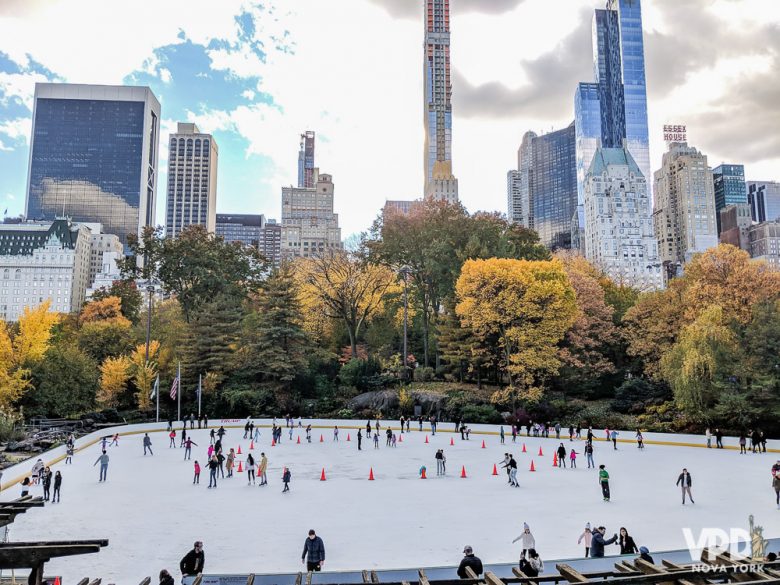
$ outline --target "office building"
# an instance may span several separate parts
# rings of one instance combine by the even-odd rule
[[[217,143],[210,134],[201,133],[195,124],[179,122],[177,126],[177,132],[170,135],[169,148],[166,223],[166,237],[176,238],[182,230],[192,225],[203,225],[209,232],[214,233],[216,228],[217,171],[218,159],[218,150]]]
[[[523,207],[523,202],[521,198],[522,188],[522,175],[520,170],[510,170],[507,174],[507,218],[509,222],[524,225],[525,211]]]
[[[599,83],[579,83],[575,96],[575,137],[578,203],[583,205],[584,199],[584,181],[596,150],[601,142],[601,115],[599,97]]]
[[[749,181],[747,184],[748,196],[748,201],[751,211],[751,216],[754,222],[774,221],[780,219],[780,183],[772,181]]]
[[[298,257],[309,257],[330,250],[342,248],[341,230],[338,224],[338,216],[334,211],[334,185],[331,175],[321,174],[315,168],[314,173],[314,188],[283,187],[282,192],[282,214],[281,255],[283,260]]]
[[[751,207],[747,204],[736,204],[727,206],[720,211],[720,218],[721,230],[719,238],[720,243],[732,245],[746,251],[750,251],[749,231],[753,223],[751,217]]]
[[[712,177],[712,173],[707,164],[707,156],[685,143],[672,142],[663,156],[661,168],[655,172],[655,202],[653,220],[659,255],[661,262],[681,266],[690,261],[695,254],[717,246],[718,239]]]
[[[645,179],[636,163],[627,149],[598,148],[595,154],[585,182],[585,245],[586,257],[618,284],[625,284],[644,291],[660,289],[663,285],[662,265],[659,259],[653,226],[652,209]]]
[[[452,91],[450,53],[450,0],[425,0],[424,77],[424,116],[425,136],[424,159],[424,197],[449,201],[457,201],[458,197],[457,179],[453,176],[452,159],[452,106],[451,101]]]
[[[26,307],[35,308],[48,299],[51,303],[50,311],[66,313],[79,311],[85,299],[86,290],[89,284],[90,264],[90,229],[85,225],[72,223],[69,219],[57,218],[51,222],[27,222],[19,224],[0,224],[0,272],[2,276],[0,287],[0,317],[7,321],[17,321]]]
[[[773,270],[780,270],[780,221],[766,221],[761,223],[753,225],[749,230],[750,253],[752,258],[766,261]]]
[[[90,265],[88,282],[89,286],[93,286],[98,274],[102,272],[106,272],[106,265],[111,266],[111,259],[113,259],[115,265],[123,256],[123,247],[117,235],[102,233],[102,227],[98,224],[86,224],[90,229]]]
[[[713,174],[714,192],[716,211],[718,212],[729,205],[747,203],[747,190],[745,180],[744,166],[733,164],[722,164],[712,169]],[[718,216],[718,234],[721,229]]]
[[[281,250],[282,226],[274,219],[268,219],[265,224],[262,231],[260,243],[260,252],[266,259],[273,268],[278,268],[281,264],[282,259]]]
[[[307,131],[300,135],[300,145],[298,157],[298,188],[314,188],[315,152],[315,132],[311,131]]]
[[[145,226],[155,226],[155,221],[160,105],[149,87],[110,86],[40,83],[35,88],[25,216],[32,220],[53,220],[57,217],[69,216],[75,222],[101,223],[106,233],[117,234],[127,253],[128,235],[139,234]]]
[[[238,242],[258,250],[262,239],[262,231],[266,222],[264,215],[244,214],[216,214],[215,231],[216,235],[223,238],[227,242]]]

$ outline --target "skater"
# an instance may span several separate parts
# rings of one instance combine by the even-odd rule
[[[251,453],[247,455],[246,464],[246,468],[248,481],[248,485],[250,484],[255,485],[255,461]]]
[[[302,564],[306,563],[308,572],[317,571],[321,571],[323,565],[325,561],[325,551],[324,544],[321,538],[316,535],[315,531],[312,529],[308,531],[308,536],[305,541],[301,558]]]
[[[395,448],[396,446],[397,441],[397,437],[395,433],[394,432],[391,436],[391,447]]]
[[[226,433],[226,429],[225,431],[224,426],[220,426],[216,434],[220,442],[222,442],[223,438]]]
[[[601,487],[604,501],[609,502],[610,498],[609,473],[605,470],[605,465],[599,465],[599,480]]]
[[[760,452],[766,453],[766,448],[767,440],[765,435],[763,431],[759,432],[759,436]]]
[[[114,436],[113,434],[112,440],[110,444],[110,446],[117,446],[118,448],[119,444],[118,442],[119,440],[119,435],[117,432]]]
[[[723,447],[722,438],[723,440],[723,435],[719,428],[716,428],[715,431],[716,444],[716,448],[722,449]]]
[[[511,454],[510,456],[508,464],[510,484],[515,487],[520,487],[517,481],[517,462]]]
[[[683,469],[677,480],[676,485],[680,486],[682,491],[682,504],[685,505],[685,500],[686,492],[692,504],[695,503],[692,497],[691,491],[692,481],[691,476],[687,469],[683,467]]]
[[[577,453],[573,448],[570,452],[570,468],[572,469],[576,469],[576,461]]]
[[[150,455],[152,455],[153,456],[151,439],[150,438],[147,432],[143,439],[144,456],[146,456],[147,452],[148,451]]]
[[[195,418],[193,413],[192,412],[189,416],[190,430],[194,429],[195,423]]]
[[[185,426],[182,430],[181,433],[181,438],[179,448],[180,448],[184,447],[187,439],[187,436],[186,423]]]
[[[199,574],[203,573],[205,559],[203,547],[203,543],[200,541],[196,541],[193,546],[193,549],[186,554],[180,561],[180,569],[182,574],[182,578],[189,576],[196,576]]]
[[[305,431],[306,435],[306,439],[309,444],[312,440],[311,436],[312,428],[310,423],[306,428]]]
[[[707,448],[711,448],[712,436],[712,434],[709,427],[707,427],[705,431],[706,442]]]
[[[557,450],[557,466],[565,468],[566,466],[566,450],[562,442]],[[573,431],[572,434],[573,437]]]
[[[746,448],[746,437],[744,432],[741,432],[739,436],[740,455],[741,454],[745,454],[747,453]]]
[[[248,435],[250,431],[250,423],[248,419],[244,427],[244,432],[243,439],[246,440]]]
[[[373,439],[374,447],[375,449],[379,449],[379,435],[378,433],[374,433]]]
[[[106,450],[102,450],[102,454],[98,458],[93,465],[93,467],[100,463],[100,477],[99,482],[103,482],[107,480],[107,472],[109,461],[109,457],[106,452]]]
[[[224,468],[225,456],[223,455],[221,450],[216,450],[216,457],[218,465],[218,469],[220,473],[220,476],[223,480],[225,477]]]
[[[780,474],[778,474],[773,476],[772,485],[776,495],[776,505],[778,510],[780,510]]]
[[[176,446],[176,440],[175,442],[176,437],[176,433],[175,429],[172,429],[169,434],[169,448],[175,448]]]
[[[284,484],[283,492],[282,493],[288,492],[290,491],[289,484],[291,480],[291,473],[289,469],[288,468],[284,468],[283,477],[282,475],[282,480]]]
[[[606,545],[615,543],[618,539],[617,533],[615,534],[609,539],[605,539],[604,537],[606,530],[604,526],[599,526],[598,528],[592,531],[592,539],[590,553],[591,558],[599,558],[604,557],[604,550]]]
[[[580,423],[578,423],[575,429],[575,437],[577,440],[581,440],[581,434],[582,428]]]
[[[208,489],[215,488],[217,487],[217,473],[220,467],[220,461],[219,463],[216,453],[211,458],[208,463],[209,473],[209,484]]]
[[[339,438],[339,433],[338,426],[334,426],[333,435],[333,440],[334,442],[338,442]]]
[[[204,429],[208,429],[208,418],[207,414],[204,413],[203,418],[203,427]]]
[[[253,441],[256,443],[258,443],[261,435],[260,428],[259,424],[255,429],[254,434]]]
[[[216,434],[214,429],[212,428],[210,431],[209,435],[210,437],[210,444],[214,444],[216,440]]]
[[[512,483],[511,476],[510,461],[511,457],[509,453],[505,453],[504,459],[500,464],[502,468],[506,469],[507,476],[508,480],[507,483]]]
[[[22,485],[20,496],[21,497],[23,498],[29,495],[29,490],[31,485],[31,481],[29,477],[25,477],[22,482],[21,487]]]
[[[639,552],[634,540],[628,533],[626,528],[621,527],[619,533],[620,534],[618,542],[621,550],[621,554],[636,554]]]
[[[560,440],[560,436],[561,428],[562,428],[559,422],[556,422],[555,426],[556,440]]]
[[[366,436],[367,438],[371,438],[371,434],[372,430],[370,419],[366,424]]]
[[[513,544],[518,541],[522,541],[521,559],[526,557],[526,553],[530,550],[535,548],[535,540],[531,532],[528,524],[524,522],[523,527],[524,528],[523,533],[512,541]]]
[[[638,449],[644,449],[643,436],[640,429],[637,429],[636,434],[637,445]]]
[[[56,502],[59,503],[60,501],[60,496],[62,481],[62,476],[59,470],[54,474],[52,503]]]
[[[187,438],[186,442],[185,443],[185,449],[184,460],[190,460],[191,458],[191,451],[192,445],[198,446],[198,444],[194,442],[191,438]]]
[[[409,433],[410,431],[411,418],[407,418],[406,423],[406,432]]]
[[[52,473],[49,467],[46,467],[43,472],[41,481],[43,486],[43,493],[44,501],[50,501],[50,494],[52,479]]]
[[[472,547],[467,545],[465,546],[463,551],[464,557],[461,561],[457,571],[459,578],[464,579],[470,578],[466,571],[467,566],[479,577],[483,571],[483,566],[481,560],[474,555]]]
[[[225,465],[227,470],[227,477],[230,478],[233,476],[233,471],[236,454],[233,448],[231,448],[227,456]]]
[[[38,459],[33,466],[31,470],[32,485],[36,485],[39,483],[41,475],[43,471],[45,466],[41,459]]]
[[[569,436],[570,442],[573,442],[574,436],[574,429],[573,425],[570,425],[569,428]]]
[[[362,446],[362,436],[361,429],[358,429],[357,438],[357,446],[358,450],[361,450],[362,449],[361,444]]]
[[[499,434],[500,438],[500,444],[502,444],[502,446],[505,442],[505,437],[503,425],[502,427],[501,425]]]
[[[419,431],[422,432],[423,428],[423,417],[420,415],[418,418]]]
[[[168,422],[167,429],[165,430],[169,431],[173,430],[173,425],[174,421],[172,417],[169,417]]]
[[[209,445],[208,449],[207,450],[207,459],[210,460],[215,451],[215,449],[213,445]]]
[[[201,471],[201,467],[197,459],[194,463],[194,470],[193,485],[198,484],[199,484],[199,480]]]
[[[289,440],[292,441],[293,440],[293,436],[294,428],[292,424],[292,418],[290,421],[289,434],[288,432]],[[309,433],[311,429],[311,425],[308,425]]]
[[[515,443],[517,438],[518,430],[516,425],[512,425],[512,442]]]
[[[391,446],[392,438],[392,431],[390,427],[388,427],[386,431],[386,446]]]
[[[591,525],[588,521],[585,526],[583,533],[579,537],[577,543],[579,546],[584,540],[585,548],[585,558],[589,557],[589,553],[592,539]]]
[[[404,432],[405,417],[402,415],[401,414],[400,421],[400,434],[403,434]]]
[[[612,430],[610,435],[614,450],[617,450],[616,441],[617,443],[618,432],[614,430]]]
[[[639,558],[651,564],[654,564],[654,561],[652,557],[649,553],[649,549],[647,547],[643,546],[639,548],[640,555]]]
[[[443,452],[441,449],[437,450],[435,455],[437,470],[437,476],[439,476],[443,474]]]
[[[379,434],[380,428],[380,423],[378,419],[377,419],[375,423],[375,430],[376,434]]]
[[[68,445],[66,449],[66,453],[65,464],[72,464],[72,460],[74,453],[74,447],[71,443],[70,445]]]
[[[261,480],[259,485],[262,486],[267,485],[267,469],[268,461],[265,453],[261,453],[261,458],[260,463],[258,467],[258,475],[260,480]]]
[[[108,437],[103,437],[101,441],[101,450],[106,450],[108,445]]]
[[[586,457],[588,468],[595,468],[595,464],[593,458],[593,446],[591,441],[587,441],[584,450]]]
[[[594,438],[592,427],[589,427],[586,436],[586,442],[592,443]]]

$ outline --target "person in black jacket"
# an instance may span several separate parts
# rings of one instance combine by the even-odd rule
[[[316,535],[315,531],[312,529],[308,531],[308,536],[305,541],[301,560],[307,564],[307,571],[320,571],[325,561],[325,552],[323,540]]]
[[[634,540],[628,533],[626,528],[622,527],[620,529],[619,543],[621,551],[621,554],[635,554],[639,552]]]
[[[481,560],[473,554],[473,550],[471,546],[466,546],[463,551],[464,557],[461,561],[457,571],[459,578],[464,579],[470,578],[469,577],[466,572],[466,567],[470,567],[478,577],[483,571],[483,566]]]
[[[203,572],[205,559],[203,547],[203,543],[200,541],[196,541],[193,546],[193,549],[184,556],[180,562],[180,569],[182,573],[182,577],[195,576]]]
[[[615,533],[611,539],[605,539],[604,537],[606,530],[604,526],[600,526],[592,531],[592,539],[590,551],[590,556],[593,558],[604,557],[604,549],[606,545],[612,544],[617,541],[618,537]]]
[[[159,585],[175,585],[175,582],[173,578],[167,570],[163,568],[159,575]]]
[[[682,504],[685,505],[685,500],[686,492],[692,504],[695,503],[692,497],[691,491],[692,481],[691,476],[687,469],[684,468],[678,478],[676,485],[681,486],[682,494]]]

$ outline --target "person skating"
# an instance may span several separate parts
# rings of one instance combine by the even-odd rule
[[[467,579],[471,577],[466,572],[466,568],[470,568],[479,578],[483,571],[483,566],[481,560],[474,555],[472,547],[468,545],[463,548],[463,552],[464,556],[457,570],[458,577],[462,579]]]
[[[707,427],[705,431],[706,443],[707,448],[711,448],[712,436],[712,434],[709,427]]]
[[[592,444],[594,437],[592,427],[589,427],[587,432],[586,435],[586,442],[588,442]]]
[[[618,435],[618,431],[612,430],[610,434],[611,442],[612,440],[614,450],[617,450],[617,446],[616,444]]]
[[[510,484],[515,487],[519,487],[519,483],[517,481],[517,462],[511,454],[510,456],[508,466],[509,472]]]
[[[715,430],[716,444],[716,448],[718,448],[722,449],[723,447],[722,438],[723,440],[723,434],[718,427]]]
[[[575,428],[575,437],[577,440],[581,440],[581,435],[582,427],[580,423],[579,422]]]
[[[205,562],[205,556],[202,541],[196,541],[193,546],[193,549],[186,554],[180,561],[180,570],[182,574],[182,578],[190,576],[196,576],[203,573]]]
[[[53,486],[52,503],[60,502],[61,489],[62,483],[62,476],[59,470],[54,474]]]
[[[637,429],[636,433],[637,447],[639,449],[644,449],[643,435],[642,434],[640,429]]]
[[[153,455],[152,449],[152,445],[151,440],[148,434],[149,433],[145,433],[143,440],[144,456],[146,456],[147,452],[148,451],[150,455]]]
[[[367,438],[371,438],[372,427],[371,424],[370,419],[366,424],[366,436]]]
[[[224,468],[225,456],[223,455],[221,450],[216,450],[216,457],[218,465],[218,470],[222,479],[226,478],[225,477],[225,470]]]
[[[93,465],[93,467],[100,463],[100,476],[99,482],[104,482],[107,478],[107,472],[109,461],[109,457],[105,450],[102,450],[102,453],[97,459]]]
[[[40,459],[38,459],[31,469],[31,480],[33,485],[37,485],[40,481],[41,476],[45,467],[44,462]]]
[[[50,499],[51,488],[52,480],[52,473],[49,467],[46,467],[43,472],[42,478],[43,492],[44,501],[49,501]]]
[[[611,497],[610,493],[609,478],[609,474],[606,470],[603,464],[599,466],[599,480],[601,487],[604,501],[609,502]]]
[[[357,436],[357,449],[360,450],[362,449],[362,434],[361,429],[358,429]]]
[[[199,484],[199,480],[201,471],[201,467],[197,459],[194,463],[194,470],[193,485],[198,484]]]
[[[766,453],[767,439],[763,431],[762,430],[759,434],[759,441],[761,448],[761,452]]]
[[[566,450],[562,442],[557,450],[557,466],[565,468],[566,466]],[[573,431],[572,434],[573,437]]]
[[[574,436],[574,429],[573,425],[570,425],[568,430],[569,432],[569,436],[570,442],[573,442]]]
[[[265,453],[261,453],[261,459],[258,468],[258,474],[260,481],[260,486],[267,485],[267,471],[268,461]]]
[[[577,452],[573,449],[571,449],[569,457],[570,459],[570,468],[572,469],[576,469],[576,462]]]
[[[311,432],[312,434],[312,429],[311,424],[308,424],[305,430],[306,438],[307,442],[310,443],[312,442],[312,437]]]
[[[604,526],[600,526],[592,531],[592,538],[590,552],[590,558],[599,558],[604,557],[605,551],[605,546],[615,543],[618,539],[618,535],[614,534],[610,539],[605,539],[604,537],[606,530]]]
[[[175,585],[175,581],[167,569],[162,569],[159,574],[159,585]],[[200,425],[200,420],[199,423]]]
[[[294,427],[292,424],[292,419],[291,419],[288,433],[289,439],[291,442],[293,439]],[[309,429],[310,431],[311,429],[311,425],[308,425]]]
[[[338,442],[339,438],[339,431],[338,426],[334,426],[333,435],[333,440],[334,442]]]
[[[306,564],[308,572],[317,571],[321,571],[323,565],[325,561],[325,550],[323,541],[312,528],[309,532],[304,544],[301,560],[302,564]]]
[[[777,509],[780,509],[780,474],[778,474],[773,476],[772,485],[776,495],[776,501]]]
[[[779,460],[772,466],[771,471],[771,473],[773,477],[779,473],[780,473],[780,460]]]
[[[191,438],[187,438],[186,442],[185,443],[185,447],[184,460],[190,460],[191,458],[191,451],[192,445],[198,446],[198,444],[194,442]]]
[[[219,440],[222,441],[226,432],[224,426],[220,426],[216,434]]]
[[[591,545],[592,537],[592,532],[590,523],[588,522],[585,526],[583,533],[579,537],[577,543],[580,546],[584,540],[585,550],[585,557],[588,558]]]
[[[682,496],[682,504],[685,505],[685,500],[686,492],[692,504],[695,503],[692,497],[691,491],[692,481],[691,476],[687,469],[684,467],[678,478],[676,485],[681,486]]]
[[[521,541],[522,545],[521,558],[525,558],[527,552],[531,549],[535,549],[535,539],[531,532],[528,524],[525,521],[523,524],[523,533],[512,541],[513,544],[518,541]]]
[[[187,436],[186,423],[185,426],[182,430],[181,432],[181,436],[179,448],[183,448],[186,444]]]
[[[502,446],[505,442],[505,435],[503,426],[501,426],[499,435],[500,437],[500,444],[502,444]]]
[[[175,448],[176,446],[176,433],[175,429],[172,429],[169,434],[169,448]]]
[[[246,464],[246,468],[248,483],[248,485],[252,484],[253,486],[255,483],[255,461],[251,453],[247,455]]]
[[[236,454],[235,456],[235,450],[231,447],[227,456],[225,466],[227,470],[227,477],[230,478],[233,476],[233,471]]]
[[[593,457],[593,445],[591,441],[587,441],[584,448],[584,452],[586,456],[586,460],[589,468],[595,468],[595,465]]]
[[[377,419],[375,422],[375,432],[378,434],[380,430],[380,421]]]
[[[119,446],[119,434],[117,433],[113,435],[111,442],[109,446]]]
[[[512,427],[512,442],[515,443],[517,438],[518,430],[517,431],[517,426],[513,424]]]
[[[437,469],[437,476],[443,475],[443,451],[440,449],[436,451],[435,457]]]
[[[739,436],[740,455],[741,454],[747,454],[746,445],[746,437],[744,432],[741,432]]]
[[[66,447],[66,454],[65,463],[66,465],[71,464],[72,464],[72,461],[74,453],[74,446],[71,444]]]
[[[255,429],[253,439],[255,443],[259,442],[261,436],[260,425],[258,425]]]
[[[108,437],[103,437],[101,441],[101,450],[106,450],[108,447]]]
[[[561,426],[559,422],[556,422],[554,429],[555,429],[556,436],[556,440],[560,440],[560,435],[562,427]]]
[[[391,446],[392,436],[393,435],[392,431],[390,427],[389,426],[386,430],[386,446]]]
[[[250,431],[250,424],[249,420],[247,420],[244,427],[244,432],[243,439],[246,440],[248,435]]]
[[[649,549],[647,547],[643,546],[639,548],[640,555],[639,558],[651,564],[654,564],[654,561],[652,557],[649,553]]]
[[[210,439],[210,444],[214,444],[216,440],[216,433],[214,429],[212,428],[210,431],[209,435]]]
[[[506,470],[507,478],[507,483],[511,483],[510,466],[509,467],[510,459],[510,455],[509,453],[505,453],[503,461],[499,465]]]
[[[208,463],[209,473],[209,484],[208,489],[215,488],[217,487],[217,474],[220,467],[220,461],[219,463],[216,453],[211,458]]]
[[[373,439],[374,449],[379,449],[379,435],[378,433],[374,433]]]
[[[405,418],[402,414],[399,419],[400,423],[400,434],[404,434],[404,430]]]
[[[281,493],[289,492],[290,490],[289,484],[291,480],[291,473],[289,469],[290,468],[284,468],[283,477],[282,475],[282,480],[284,484],[283,492]]]
[[[621,554],[638,554],[638,549],[633,538],[628,533],[626,527],[621,527],[619,533],[619,538],[618,543],[621,550]]]

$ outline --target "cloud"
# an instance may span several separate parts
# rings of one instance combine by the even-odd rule
[[[451,6],[454,14],[477,12],[488,14],[500,14],[511,11],[518,7],[525,0],[454,0]],[[368,0],[372,3],[383,8],[392,16],[398,18],[410,18],[423,20],[424,0]]]
[[[17,73],[0,72],[0,105],[7,105],[12,101],[17,101],[23,104],[31,111],[33,102],[35,83],[49,81],[48,77],[40,73],[31,72]]]
[[[0,122],[0,134],[3,134],[12,140],[27,142],[29,139],[31,132],[31,118],[27,117],[22,117],[14,119]]]

